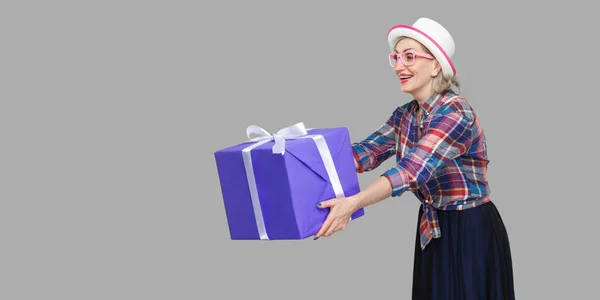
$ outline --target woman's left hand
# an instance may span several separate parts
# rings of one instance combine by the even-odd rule
[[[352,215],[358,208],[356,199],[352,197],[345,197],[340,198],[336,198],[321,202],[316,205],[321,209],[330,208],[330,211],[326,219],[318,232],[314,238],[315,240],[322,236],[329,237],[335,232],[340,231],[345,229]]]

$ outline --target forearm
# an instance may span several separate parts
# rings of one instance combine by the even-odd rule
[[[392,187],[388,179],[383,176],[381,176],[376,180],[369,186],[365,189],[358,193],[350,197],[355,203],[356,208],[359,209],[371,205],[387,198],[391,196],[392,192]]]
[[[352,147],[355,161],[355,165],[357,172],[361,173],[365,171],[373,170],[397,152],[395,148],[396,147],[397,133],[395,121],[397,121],[396,110],[389,119],[379,128],[368,136],[363,141],[353,143]]]
[[[395,145],[389,142],[385,144],[379,145],[363,141],[363,142],[353,144],[353,150],[356,170],[360,173],[367,171],[370,171],[375,169],[394,154],[395,154]]]

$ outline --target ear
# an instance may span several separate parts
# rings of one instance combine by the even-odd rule
[[[441,71],[441,67],[438,61],[436,61],[438,60],[434,61],[434,67],[431,74],[432,77],[436,77]]]

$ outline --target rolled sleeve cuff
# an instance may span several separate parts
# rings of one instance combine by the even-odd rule
[[[364,171],[363,166],[361,162],[360,158],[356,150],[357,145],[353,145],[352,147],[352,151],[353,153],[354,159],[358,165],[357,173],[363,173]]]
[[[408,182],[408,176],[403,172],[398,171],[395,167],[387,171],[381,175],[387,178],[392,188],[392,198],[400,195],[406,191],[409,185]]]

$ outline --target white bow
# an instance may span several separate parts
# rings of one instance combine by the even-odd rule
[[[304,136],[306,136],[308,133],[303,122],[300,122],[291,126],[280,129],[277,133],[271,134],[264,129],[256,125],[249,125],[246,131],[248,138],[252,141],[270,140],[274,140],[276,142],[272,148],[272,152],[275,154],[285,154],[285,139],[292,139]],[[253,133],[259,135],[258,137],[251,138],[250,135]]]

